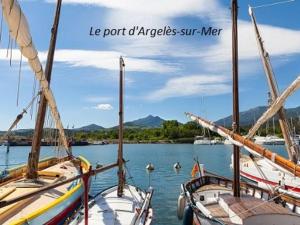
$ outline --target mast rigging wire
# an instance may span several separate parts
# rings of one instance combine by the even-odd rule
[[[2,34],[3,20],[3,12],[1,9],[1,16],[0,29],[0,44],[2,39]],[[2,2],[2,0],[1,0],[1,4]]]
[[[21,76],[22,62],[22,52],[21,54],[19,66],[19,74],[18,78],[17,93],[17,103],[16,101],[17,107],[19,103],[19,99],[20,87]]]
[[[261,8],[273,6],[281,4],[292,3],[290,2],[294,2],[297,0],[285,0],[287,1],[282,1],[273,3],[269,3],[253,7],[250,7],[254,9],[257,8]]]

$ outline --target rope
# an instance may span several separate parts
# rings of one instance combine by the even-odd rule
[[[3,12],[1,9],[1,16],[0,29],[0,44],[2,39],[2,34],[3,20]],[[2,4],[2,0],[1,1],[1,6]]]
[[[128,180],[129,179],[130,179],[132,183],[136,188],[138,186],[136,185],[132,175],[131,176],[130,171],[126,165],[126,163],[124,163],[125,170],[126,170],[129,176]],[[140,195],[141,199],[144,199],[140,192],[137,193]]]
[[[254,9],[256,8],[259,8],[268,7],[276,5],[288,3],[294,2],[297,0],[285,0],[287,1],[282,1],[278,2],[265,4],[253,7],[250,7]]]
[[[21,73],[22,63],[22,54],[21,54],[19,66],[19,74],[18,78],[17,93],[17,107],[19,103],[19,99],[20,87]]]
[[[8,44],[7,49],[6,56],[8,59],[9,54],[9,50],[11,39],[10,34],[8,34]]]
[[[5,167],[9,166],[20,165],[25,164],[25,162],[21,163],[17,163],[7,164],[0,164],[0,167]]]
[[[34,78],[33,77],[34,81],[32,95],[33,96],[35,96],[36,92],[36,79]],[[34,111],[33,103],[30,109],[30,115],[32,121],[33,115],[33,109]]]

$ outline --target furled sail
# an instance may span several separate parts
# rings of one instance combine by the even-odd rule
[[[68,142],[64,130],[57,107],[53,94],[49,86],[49,84],[45,78],[43,69],[39,58],[38,53],[34,45],[30,32],[28,23],[17,0],[1,0],[2,8],[4,17],[8,25],[10,34],[13,39],[15,39],[18,45],[23,56],[27,58],[28,62],[41,86],[41,88],[47,100],[52,116],[54,119],[57,128],[61,137],[63,146],[69,151]]]
[[[279,92],[276,81],[271,64],[270,60],[269,55],[264,46],[256,21],[252,8],[249,5],[249,14],[251,18],[253,25],[256,37],[257,43],[263,66],[267,79],[272,99],[274,102],[279,95]],[[279,122],[284,139],[285,139],[286,149],[288,153],[290,161],[297,162],[299,157],[299,149],[291,135],[292,133],[287,122],[287,121],[284,108],[282,106],[282,108],[278,110]]]
[[[234,144],[244,148],[252,154],[263,157],[264,158],[280,169],[283,169],[298,177],[300,176],[300,166],[291,161],[290,161],[279,155],[257,144],[246,138],[227,129],[221,126],[219,126],[210,121],[208,121],[200,117],[194,115],[190,113],[186,113],[187,116],[192,120],[198,123],[202,126],[211,130],[212,131],[217,133],[223,137],[228,139],[229,140]]]
[[[259,118],[255,124],[249,131],[247,135],[247,137],[252,137],[261,126],[269,119],[273,116],[282,108],[284,103],[287,98],[297,90],[300,88],[300,76],[298,76],[296,80],[277,98],[263,115]]]

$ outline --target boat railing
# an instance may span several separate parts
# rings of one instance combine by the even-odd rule
[[[285,207],[287,203],[291,204],[293,207],[292,206],[292,211],[296,212],[295,211],[297,207],[300,207],[300,199],[293,197],[290,196],[286,194],[274,192],[261,188],[249,183],[241,182],[240,185],[241,191],[244,191],[245,194],[249,194],[253,196],[254,197],[263,199],[267,200],[274,199],[275,203],[280,203]],[[192,193],[196,191],[201,187],[205,185],[214,184],[216,184],[227,188],[232,189],[233,185],[233,181],[227,178],[216,175],[215,175],[211,173],[208,175],[206,175],[192,180],[186,183],[185,186],[186,189],[190,194],[191,201],[194,202],[194,201]]]
[[[145,225],[147,214],[149,207],[153,194],[153,188],[150,187],[149,190],[148,190],[146,195],[141,209],[139,213],[135,223],[133,224],[136,225]],[[144,220],[143,218],[144,216]]]

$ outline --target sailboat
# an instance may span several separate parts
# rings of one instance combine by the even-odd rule
[[[210,139],[204,136],[195,136],[194,143],[194,145],[210,145],[215,144]]]
[[[89,201],[89,208],[84,217],[84,212],[82,211],[76,214],[70,224],[71,225],[83,225],[88,223],[92,225],[147,225],[151,224],[153,217],[153,211],[151,205],[151,201],[153,193],[152,186],[146,191],[132,185],[126,184],[126,179],[124,167],[125,161],[123,157],[123,120],[124,116],[123,111],[123,83],[125,62],[121,56],[120,59],[120,82],[119,105],[119,133],[118,156],[117,163],[118,161],[118,184],[99,193]]]
[[[253,142],[239,135],[239,118],[238,73],[238,46],[237,13],[238,9],[237,0],[232,0],[232,41],[233,81],[233,131],[230,131],[223,127],[218,126],[202,118],[196,116],[190,113],[186,113],[192,120],[198,123],[203,127],[217,133],[223,137],[228,139],[233,143],[234,177],[233,181],[229,179],[201,170],[197,161],[192,171],[199,171],[200,176],[181,185],[181,193],[178,200],[178,217],[183,219],[183,224],[212,224],[210,225],[223,224],[230,225],[235,224],[256,225],[260,224],[269,225],[283,225],[281,224],[292,225],[299,224],[300,220],[300,216],[285,207],[288,204],[294,204],[294,208],[298,207],[299,202],[295,201],[284,195],[276,196],[271,192],[247,183],[240,182],[240,147],[247,144],[255,145]]]
[[[240,164],[241,176],[245,179],[267,190],[282,189],[282,188],[289,194],[300,199],[300,177],[295,177],[293,173],[290,173],[280,167],[278,168],[271,164],[261,156],[247,155],[242,155],[241,159],[243,163]],[[277,111],[279,118],[279,122],[284,138],[284,139],[272,136],[262,137],[264,138],[254,137],[255,143],[263,145],[285,144],[290,161],[297,163],[299,159],[299,142],[294,137],[294,135],[290,128],[286,118],[284,109],[281,104]],[[251,18],[255,32],[258,46],[264,68],[270,89],[271,99],[270,103],[274,102],[279,96],[276,80],[273,72],[270,60],[269,55],[265,49],[256,21],[253,10],[249,5],[249,14]],[[247,136],[249,138],[253,137],[255,130],[251,128]]]
[[[44,224],[51,225],[63,224],[68,215],[80,207],[84,188],[81,179],[77,179],[50,190],[46,191],[44,189],[58,182],[62,182],[85,172],[90,169],[90,165],[88,161],[82,157],[74,158],[66,136],[64,130],[53,94],[49,86],[54,55],[56,39],[60,13],[61,4],[61,0],[57,2],[55,17],[53,25],[48,55],[45,72],[44,72],[30,33],[28,23],[17,0],[2,0],[1,2],[3,15],[7,23],[11,37],[15,40],[19,47],[23,57],[27,58],[29,64],[41,86],[41,92],[31,152],[30,152],[27,165],[9,169],[1,176],[0,185],[0,224],[21,225],[31,224],[34,225],[40,225]],[[59,139],[68,154],[62,157],[53,157],[41,160],[39,160],[41,141],[47,105],[49,108],[59,134]],[[26,198],[23,196],[36,193],[33,197]]]

